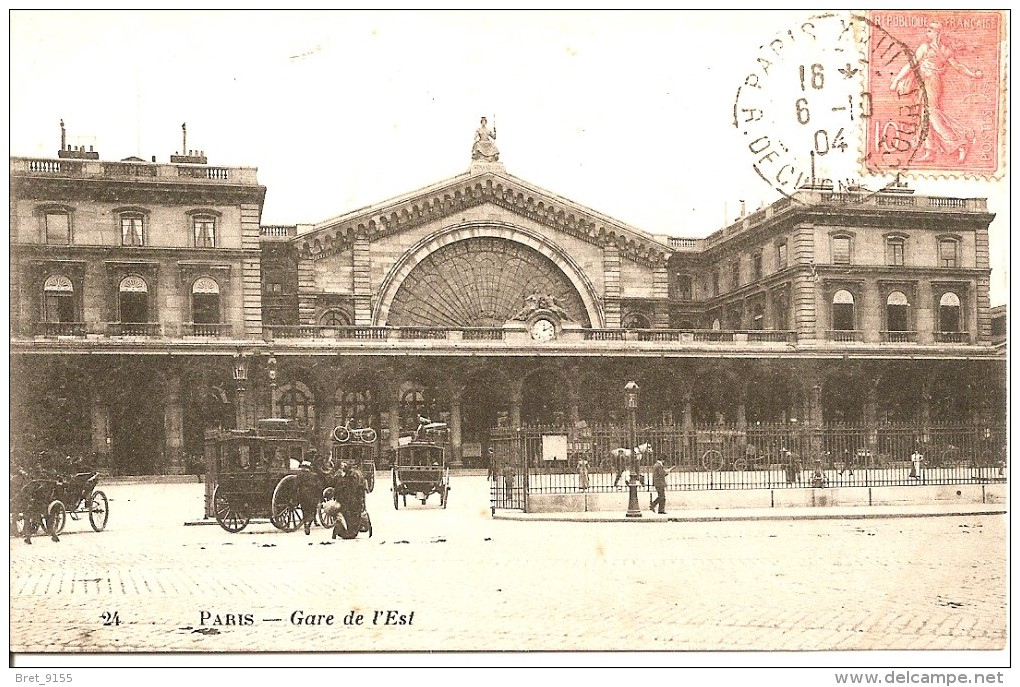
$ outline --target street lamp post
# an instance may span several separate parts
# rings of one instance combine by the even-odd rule
[[[244,402],[245,383],[248,376],[248,356],[243,354],[240,349],[233,355],[233,376],[236,386],[236,400],[237,406],[235,414],[235,428],[240,429],[245,428],[247,424]]]
[[[631,463],[630,476],[628,484],[629,490],[629,502],[626,517],[631,518],[638,518],[643,517],[638,497],[639,475],[639,464],[637,446],[636,413],[638,402],[638,396],[639,386],[633,381],[629,381],[625,386],[626,405],[628,414],[628,438],[631,454]]]
[[[277,386],[277,362],[274,355],[271,354],[267,364],[269,380],[270,380],[270,401],[269,405],[270,417],[276,417],[275,408],[275,393]]]

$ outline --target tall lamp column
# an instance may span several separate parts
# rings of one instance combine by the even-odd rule
[[[631,454],[631,463],[630,476],[628,484],[629,490],[629,503],[626,518],[642,518],[642,513],[638,497],[638,488],[640,483],[639,462],[637,447],[636,412],[638,405],[638,398],[639,386],[633,381],[629,381],[624,387],[629,428],[628,437]]]

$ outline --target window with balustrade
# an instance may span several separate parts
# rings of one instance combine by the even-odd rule
[[[961,331],[962,319],[962,310],[961,301],[958,295],[951,291],[943,293],[940,298],[938,312],[939,331],[945,333],[956,333]]]
[[[856,329],[855,299],[853,295],[849,290],[841,289],[834,294],[832,301],[832,329],[838,331],[852,331]]]
[[[902,291],[894,291],[887,296],[886,305],[886,330],[890,332],[906,332],[910,331],[910,319],[909,302],[907,297]]]
[[[141,277],[136,275],[130,275],[125,277],[120,281],[118,291],[119,318],[120,322],[136,324],[149,322],[149,290],[147,282]]]
[[[43,321],[54,323],[66,323],[75,321],[75,294],[72,281],[66,275],[58,274],[47,277],[43,287]]]
[[[191,292],[192,321],[198,325],[209,325],[221,323],[221,304],[219,283],[210,277],[200,277],[193,283]]]
[[[651,326],[648,318],[645,314],[638,312],[633,312],[627,314],[623,319],[623,328],[628,329],[647,329]]]

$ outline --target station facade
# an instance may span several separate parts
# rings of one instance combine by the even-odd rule
[[[27,446],[87,454],[116,475],[196,471],[206,429],[251,426],[258,417],[292,417],[312,428],[324,452],[336,425],[373,426],[380,456],[424,416],[449,423],[454,464],[480,464],[493,427],[622,421],[624,384],[633,379],[641,387],[640,423],[689,427],[701,423],[1004,423],[1006,390],[1005,347],[993,336],[988,231],[993,216],[984,199],[923,196],[899,185],[880,192],[805,188],[702,239],[660,236],[635,228],[509,174],[495,152],[474,156],[466,173],[315,225],[268,226],[260,223],[265,194],[253,168],[210,166],[204,154],[173,155],[168,164],[133,159],[111,162],[63,145],[55,159],[11,158],[11,441]]]

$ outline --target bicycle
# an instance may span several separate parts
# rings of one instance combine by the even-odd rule
[[[344,425],[335,427],[332,433],[332,438],[338,443],[346,443],[350,441],[365,443],[374,443],[377,437],[376,431],[372,427],[358,428],[352,428],[351,425],[355,419],[350,417]]]

